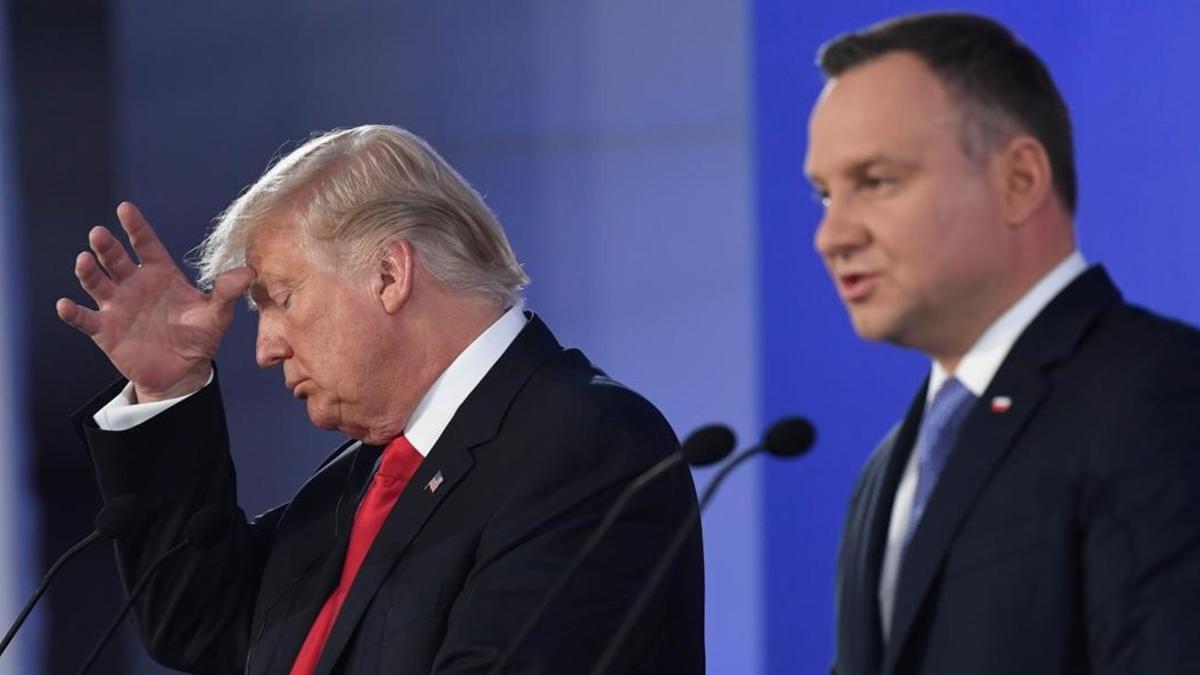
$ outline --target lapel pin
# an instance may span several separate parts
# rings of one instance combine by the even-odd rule
[[[425,490],[432,494],[436,492],[440,485],[445,481],[442,473],[439,469],[432,478],[428,482],[425,487]]]
[[[1012,405],[1012,399],[1006,396],[997,396],[992,398],[990,408],[993,413],[1005,413],[1009,411]]]

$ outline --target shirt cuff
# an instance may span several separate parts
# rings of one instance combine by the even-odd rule
[[[93,418],[99,429],[107,431],[124,431],[140,425],[196,393],[194,392],[177,397],[146,403],[133,403],[133,384],[129,381],[121,392],[102,408],[94,414]],[[204,386],[206,387],[212,382],[215,375],[214,368]]]

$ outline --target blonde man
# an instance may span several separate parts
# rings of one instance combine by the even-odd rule
[[[185,278],[134,205],[122,203],[117,213],[141,264],[104,228],[95,228],[75,267],[82,286],[98,305],[93,311],[64,298],[57,307],[63,320],[89,335],[127,379],[89,405],[80,418],[106,499],[134,492],[153,514],[147,525],[118,546],[118,561],[132,584],[163,551],[184,539],[189,517],[214,504],[234,523],[228,536],[208,550],[187,549],[152,581],[136,612],[149,653],[166,665],[194,672],[303,673],[487,672],[627,481],[678,447],[673,432],[652,405],[595,369],[578,350],[563,350],[539,318],[522,310],[521,289],[528,281],[494,215],[461,177],[418,137],[394,127],[368,126],[318,135],[282,159],[230,206],[200,248],[200,291]],[[247,292],[258,313],[257,363],[281,367],[285,385],[304,403],[314,425],[349,437],[287,504],[247,521],[238,507],[213,357],[239,297]],[[513,671],[563,673],[590,667],[627,607],[658,550],[645,542],[665,540],[696,502],[690,477],[682,467],[641,495],[539,624],[513,662]],[[701,543],[694,537],[622,658],[623,672],[703,672]]]

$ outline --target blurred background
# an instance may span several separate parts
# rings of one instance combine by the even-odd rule
[[[97,349],[53,315],[57,297],[83,298],[71,271],[91,225],[116,225],[114,207],[124,198],[138,203],[178,258],[197,244],[214,216],[280,152],[315,131],[370,122],[402,125],[425,137],[471,181],[497,211],[531,277],[529,304],[569,344],[658,404],[681,436],[713,420],[731,424],[747,446],[780,415],[804,413],[820,428],[812,455],[790,463],[763,460],[744,467],[723,489],[706,518],[708,669],[715,674],[826,673],[833,649],[834,558],[844,509],[855,475],[876,441],[902,413],[928,365],[920,356],[856,340],[810,243],[819,212],[802,173],[807,114],[822,81],[812,62],[817,46],[834,35],[900,13],[945,7],[924,2],[803,3],[792,0],[449,0],[442,2],[152,2],[148,0],[0,0],[0,562],[0,621],[9,622],[49,562],[90,530],[99,502],[87,458],[66,418],[117,375]],[[1192,322],[1200,321],[1200,227],[1200,89],[1194,72],[1200,61],[1200,5],[1180,1],[1132,5],[1114,0],[1027,2],[960,2],[956,8],[987,13],[1009,24],[1046,60],[1073,110],[1081,187],[1080,236],[1088,260],[1105,264],[1130,299]],[[254,513],[286,500],[339,439],[312,429],[276,373],[253,365],[253,316],[241,310],[219,356],[243,507]],[[0,673],[74,673],[120,603],[112,552],[98,545],[64,571],[0,664]],[[95,673],[156,673],[126,627]]]

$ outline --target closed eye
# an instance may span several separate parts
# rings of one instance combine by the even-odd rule
[[[877,192],[885,191],[895,187],[898,183],[897,179],[891,176],[867,175],[861,178],[859,182],[860,188],[868,191]]]

